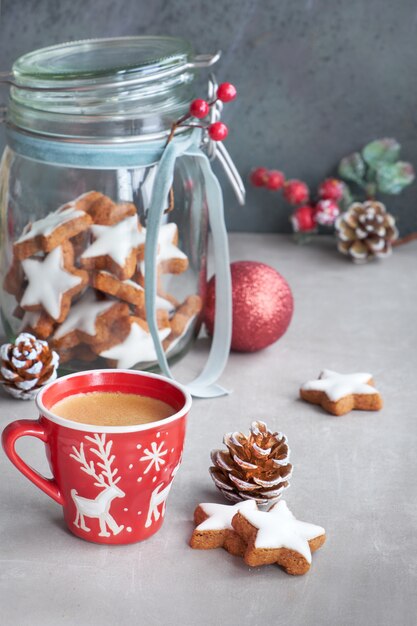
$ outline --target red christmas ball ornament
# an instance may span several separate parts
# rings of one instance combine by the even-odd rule
[[[220,84],[217,90],[217,98],[225,103],[231,101],[235,99],[237,94],[237,90],[233,84],[226,82]]]
[[[258,167],[253,170],[250,174],[250,181],[253,186],[257,187],[261,187],[266,186],[267,181],[269,176],[269,171],[264,167]]]
[[[340,213],[340,209],[338,205],[335,201],[328,199],[323,199],[318,201],[315,207],[314,217],[317,223],[321,225],[328,226],[332,226]]]
[[[205,118],[208,114],[210,109],[209,105],[205,100],[201,99],[196,99],[191,102],[189,109],[190,114],[194,117],[200,119]]]
[[[286,331],[292,318],[294,304],[291,290],[285,279],[273,268],[263,263],[250,261],[239,261],[231,264],[233,313],[232,330],[232,349],[239,352],[254,352],[262,349],[277,341]],[[209,334],[213,335],[215,304],[215,276],[208,283],[204,320]]]
[[[289,203],[294,205],[301,204],[307,201],[309,197],[309,190],[306,184],[299,180],[293,179],[286,182],[284,186],[284,190],[283,194],[285,198]]]
[[[343,198],[344,192],[344,183],[340,180],[334,178],[330,178],[325,180],[319,185],[318,189],[318,193],[321,198],[337,202]]]
[[[219,122],[214,122],[208,126],[208,133],[210,138],[215,141],[223,141],[228,135],[228,128],[225,123]]]
[[[290,218],[294,232],[306,232],[314,230],[316,228],[315,211],[313,207],[309,205],[305,205],[300,207],[294,212]]]
[[[285,178],[284,174],[280,171],[276,170],[273,170],[268,172],[266,184],[266,187],[271,190],[278,190],[283,187],[285,182]]]

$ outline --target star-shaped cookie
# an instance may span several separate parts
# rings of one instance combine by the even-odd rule
[[[93,243],[84,251],[80,258],[81,265],[87,269],[107,270],[115,274],[119,279],[124,280],[130,278],[136,269],[137,255],[144,249],[145,239],[145,230],[141,226],[136,214],[124,219],[113,225],[93,225],[90,229],[94,239]]]
[[[77,345],[81,342],[89,344],[94,344],[107,339],[111,333],[112,325],[115,321],[123,317],[128,317],[129,313],[129,309],[127,304],[106,298],[107,299],[98,299],[93,290],[87,290],[77,302],[72,306],[68,315],[64,322],[58,326],[53,336],[53,345],[58,349],[68,349]]]
[[[158,268],[161,273],[165,273],[178,274],[184,272],[188,267],[188,258],[178,247],[178,226],[174,223],[168,223],[160,227],[158,238],[158,250],[156,262]],[[144,277],[145,273],[145,262],[142,260],[139,265],[140,272]]]
[[[323,370],[318,379],[306,382],[300,389],[300,397],[308,402],[320,405],[328,412],[338,416],[345,414],[354,409],[370,411],[380,410],[383,405],[382,399],[379,393],[375,388],[373,379],[371,374],[367,373],[342,374],[329,370]]]
[[[29,258],[22,261],[22,267],[28,282],[20,303],[21,307],[28,311],[39,311],[43,309],[58,323],[63,321],[66,317],[70,308],[72,298],[84,288],[88,281],[87,272],[77,269],[73,266],[73,250],[69,241],[53,249],[44,259],[34,258]]]
[[[253,509],[249,501],[244,502],[232,520],[232,526],[247,545],[244,555],[245,562],[251,566],[257,566],[276,563],[284,568],[288,574],[297,575],[305,574],[310,568],[312,558],[311,553],[321,547],[325,541],[325,530],[319,526],[297,520],[288,508],[286,502],[281,500],[267,512]]]
[[[156,352],[154,347],[153,340],[146,323],[139,318],[133,316],[129,318],[130,329],[128,333],[122,341],[110,347],[101,349],[99,345],[93,348],[100,356],[109,360],[111,364],[118,368],[129,368],[138,363],[143,362],[149,362],[157,360]],[[162,342],[172,331],[169,326],[158,330],[159,336]]]
[[[246,548],[246,544],[236,532],[231,525],[232,519],[244,504],[240,502],[234,505],[227,505],[207,503],[202,503],[197,506],[194,513],[194,521],[197,526],[194,530],[190,542],[190,546],[195,549],[200,549],[204,550],[222,547],[232,554],[240,556],[243,556]],[[257,507],[255,500],[250,500],[245,503],[246,509],[256,511]]]
[[[14,245],[14,253],[16,258],[22,260],[35,254],[40,251],[49,252],[69,239],[86,230],[92,222],[91,218],[83,211],[76,209],[74,203],[70,203],[49,214],[35,222],[28,224],[19,238]]]

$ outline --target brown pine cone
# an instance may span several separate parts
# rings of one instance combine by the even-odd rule
[[[20,333],[15,342],[2,345],[0,349],[1,367],[1,381],[6,392],[18,399],[34,399],[41,387],[57,378],[57,369],[59,361],[58,353],[50,349],[46,341],[39,340],[34,336],[28,333]]]
[[[285,435],[269,431],[266,424],[261,421],[255,421],[251,425],[249,437],[239,432],[225,434],[223,441],[228,450],[212,450],[211,455],[213,466],[209,468],[210,474],[215,484],[226,498],[235,502],[249,499],[253,499],[260,505],[272,504],[280,498],[284,489],[289,486],[288,482],[292,473],[292,465],[288,462],[290,453]]]
[[[357,263],[364,263],[376,257],[386,257],[392,252],[391,244],[398,236],[394,217],[386,211],[386,207],[379,201],[367,201],[363,203],[356,202],[352,204],[347,211],[338,218],[335,223],[339,251],[352,257],[353,261]]]

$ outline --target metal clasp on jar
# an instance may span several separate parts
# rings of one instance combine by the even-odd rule
[[[230,183],[234,191],[240,205],[245,205],[245,188],[241,177],[230,155],[222,142],[216,142],[212,140],[206,135],[204,139],[205,148],[210,159],[214,160],[216,157],[221,164]],[[210,73],[208,84],[208,98],[209,102],[215,100],[218,86],[218,82],[214,73]],[[223,107],[223,101],[217,100],[210,110],[210,124],[220,120]]]

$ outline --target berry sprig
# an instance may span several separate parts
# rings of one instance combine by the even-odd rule
[[[251,171],[250,180],[255,187],[264,187],[273,191],[281,190],[284,198],[289,204],[297,207],[290,217],[291,224],[295,233],[312,233],[316,231],[319,225],[331,227],[342,210],[346,201],[350,201],[347,187],[343,181],[333,178],[326,179],[318,187],[316,200],[312,200],[309,188],[305,182],[297,179],[286,180],[283,172],[276,170],[268,170],[262,166]]]
[[[250,181],[256,187],[264,187],[273,191],[282,190],[283,196],[288,203],[297,207],[290,217],[294,232],[298,234],[301,241],[305,240],[307,235],[317,232],[319,226],[332,227],[340,213],[347,210],[352,201],[362,201],[361,195],[365,195],[365,200],[374,200],[378,193],[396,195],[413,182],[415,177],[414,168],[410,163],[399,160],[401,146],[394,138],[376,139],[364,146],[360,152],[356,152],[343,158],[339,163],[338,174],[344,181],[337,178],[328,178],[319,185],[315,199],[312,199],[308,186],[301,180],[286,180],[284,174],[277,170],[268,170],[264,167],[258,167],[251,172]],[[351,191],[352,184],[355,195]],[[357,195],[358,188],[361,194]]]
[[[224,103],[230,102],[236,98],[237,92],[233,84],[226,82],[219,85],[216,92],[216,98],[210,101],[198,98],[191,102],[188,113],[183,116],[173,124],[168,141],[172,139],[176,129],[180,126],[182,127],[187,126],[199,127],[206,130],[211,140],[216,141],[222,141],[226,139],[228,135],[228,129],[227,125],[220,121],[213,122],[208,124],[184,123],[194,118],[202,120],[208,116],[213,105],[220,101]]]
[[[319,227],[334,228],[335,232],[340,230],[338,224],[346,218],[339,214],[350,210],[352,203],[373,202],[379,194],[388,195],[398,195],[415,180],[415,172],[411,163],[399,160],[401,145],[393,138],[382,138],[370,142],[359,151],[344,157],[340,162],[338,169],[339,178],[326,178],[318,187],[316,195],[312,198],[309,188],[303,181],[295,179],[287,180],[281,171],[259,167],[251,171],[250,180],[253,186],[266,188],[273,191],[281,191],[285,200],[295,208],[290,218],[296,241],[303,244],[312,238],[310,236],[319,232]],[[417,239],[415,232],[393,241],[392,247]],[[365,227],[361,227],[360,239],[368,238],[369,233],[365,232]]]

